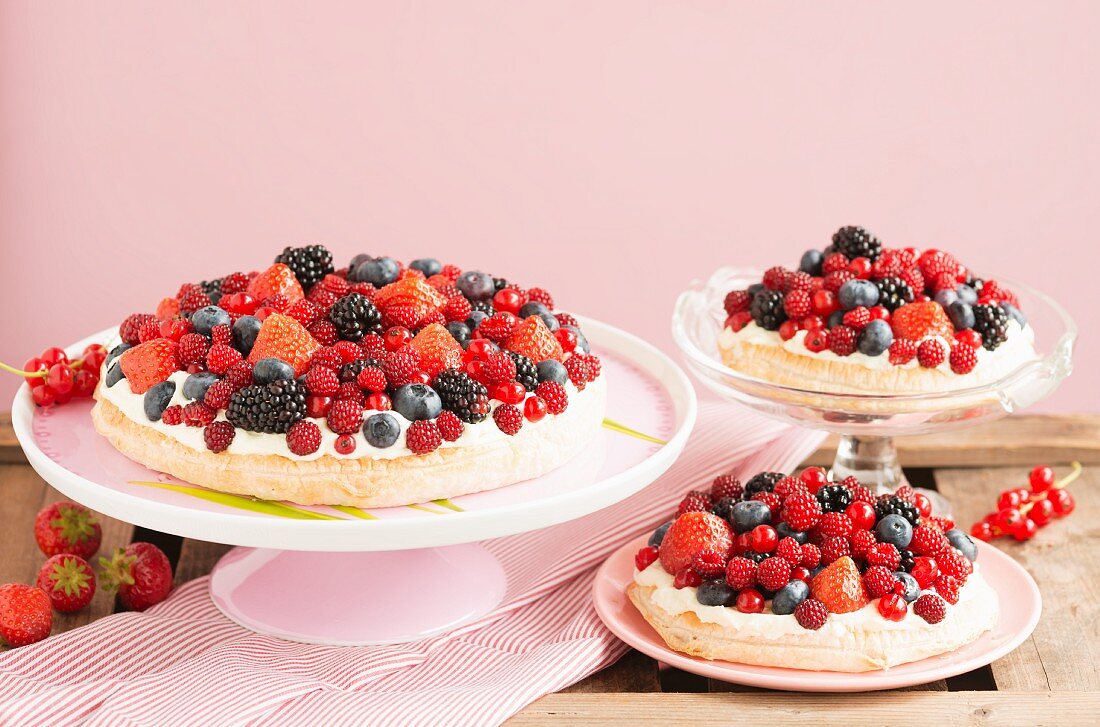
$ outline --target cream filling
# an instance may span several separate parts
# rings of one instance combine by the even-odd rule
[[[696,598],[697,589],[693,587],[678,589],[674,587],[674,578],[656,561],[642,572],[634,571],[634,580],[638,585],[655,587],[651,597],[654,603],[671,615],[692,613],[702,622],[715,624],[748,639],[768,640],[783,635],[807,634],[806,629],[800,626],[793,615],[779,615],[772,613],[746,614],[731,607],[702,605]],[[858,632],[906,630],[912,632],[926,632],[933,637],[936,628],[942,624],[930,624],[911,612],[902,621],[890,621],[877,612],[877,599],[873,599],[869,604],[860,610],[844,614],[829,614],[829,618],[817,633],[841,637]],[[979,573],[979,565],[975,564],[975,571],[960,590],[958,604],[947,606],[948,619],[956,607],[974,606],[959,609],[958,613],[968,613],[977,616],[997,610],[997,594]]]
[[[949,375],[961,383],[978,379],[990,382],[1010,373],[1024,363],[1039,358],[1034,346],[1034,330],[1029,326],[1023,327],[1014,319],[1009,319],[1007,339],[992,352],[982,347],[976,351],[977,363],[972,371],[966,374],[954,374],[947,360],[933,370]],[[874,370],[894,369],[886,352],[878,356],[869,356],[857,351],[848,356],[840,356],[830,350],[814,352],[806,348],[804,342],[808,332],[803,330],[798,331],[791,339],[784,341],[777,331],[764,330],[752,321],[738,332],[726,326],[721,332],[718,339],[719,347],[726,351],[737,342],[741,342],[764,346],[779,346],[789,353],[813,359],[841,362]],[[920,368],[919,362],[915,358],[897,368]],[[944,344],[947,351],[951,343],[939,336],[932,336]]]
[[[330,429],[324,419],[311,419],[321,431],[321,444],[317,451],[308,455],[296,455],[288,449],[285,435],[253,432],[238,428],[227,452],[244,455],[277,455],[292,460],[314,460],[326,455],[341,459],[394,459],[411,455],[411,450],[404,444],[405,432],[411,423],[396,411],[389,411],[402,430],[393,446],[378,448],[368,443],[361,429],[355,433],[356,447],[349,455],[336,452],[334,446],[338,435]],[[144,413],[144,394],[133,393],[124,378],[108,389],[105,385],[106,370],[101,373],[99,395],[111,402],[128,418],[140,425],[151,428],[197,451],[208,451],[204,441],[203,428],[184,425],[168,425],[161,421],[150,421]],[[606,377],[601,376],[580,392],[571,382],[565,384],[569,399],[568,409],[561,416],[586,416],[586,410],[593,410],[602,404]],[[499,429],[491,417],[477,424],[464,424],[463,434],[454,442],[443,441],[440,448],[466,447],[492,442],[509,436]],[[183,385],[189,374],[179,370],[167,378],[177,385],[169,404],[184,406],[191,402],[182,395]],[[538,422],[524,421],[523,428],[536,430],[556,417],[549,414]],[[365,410],[364,420],[380,411]],[[226,420],[225,410],[220,410],[216,420]],[[493,409],[500,401],[491,398],[490,405]],[[522,410],[523,402],[517,405]]]

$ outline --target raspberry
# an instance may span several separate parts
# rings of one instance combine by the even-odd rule
[[[195,333],[189,333],[180,337],[177,354],[180,364],[185,367],[197,363],[204,362],[210,345],[208,340],[205,336]]]
[[[301,299],[295,303],[286,311],[286,315],[297,320],[300,324],[308,329],[313,323],[322,318],[323,310],[318,304],[306,299]]]
[[[757,572],[757,581],[761,587],[775,592],[790,582],[792,566],[790,562],[781,557],[773,556],[765,559],[759,566]]]
[[[408,348],[388,353],[382,361],[382,369],[388,382],[388,388],[395,389],[406,384],[413,383],[419,371],[419,358],[415,352]]]
[[[936,591],[943,599],[952,604],[957,604],[959,599],[959,590],[962,584],[959,580],[953,576],[941,574],[934,582],[933,585]]]
[[[450,299],[444,306],[443,313],[447,321],[465,322],[469,318],[471,311],[471,307],[469,301],[464,297],[460,295]]]
[[[206,359],[207,368],[210,372],[218,374],[224,374],[231,365],[243,359],[242,354],[237,350],[226,344],[215,344],[210,347]]]
[[[579,327],[579,323],[575,317],[568,313],[556,313],[555,316],[561,326],[565,326],[569,325]]]
[[[252,384],[252,364],[245,360],[241,360],[231,365],[225,373],[225,380],[229,381],[235,390]]]
[[[976,350],[973,346],[958,342],[952,348],[950,353],[949,360],[952,371],[957,374],[966,374],[973,370],[977,363]]]
[[[921,366],[927,368],[933,368],[937,367],[943,363],[945,359],[946,353],[944,344],[938,339],[930,338],[921,342],[918,348],[917,355],[918,360]]]
[[[936,557],[936,562],[941,573],[950,576],[957,578],[960,582],[965,582],[969,576],[973,571],[973,566],[971,562],[956,549],[952,547],[947,549]]]
[[[865,557],[866,562],[869,566],[873,566],[877,565],[886,567],[891,571],[896,571],[900,563],[900,553],[895,545],[888,543],[880,543],[868,551]]]
[[[912,266],[899,272],[897,276],[910,287],[910,289],[916,292],[922,291],[925,287],[926,282],[919,268],[915,266]]]
[[[211,331],[212,344],[219,345],[232,346],[233,340],[233,336],[231,326],[224,324],[214,325]]]
[[[418,420],[411,423],[406,432],[406,444],[413,453],[419,455],[427,454],[437,449],[442,442],[442,435],[434,420]]]
[[[835,294],[847,282],[856,278],[855,274],[849,270],[845,269],[827,273],[824,278],[824,289]]]
[[[920,596],[915,602],[913,606],[913,612],[930,624],[936,624],[942,621],[946,615],[946,602],[941,596],[931,593],[927,593]]]
[[[462,434],[464,430],[464,425],[461,419],[457,415],[450,411],[445,410],[439,414],[435,420],[437,426],[443,439],[452,442],[457,440]]]
[[[917,356],[918,344],[914,340],[903,338],[896,338],[889,348],[889,362],[893,365],[902,365],[907,363]]]
[[[697,491],[690,492],[680,503],[677,510],[677,517],[687,512],[699,511],[700,512],[709,512],[713,505],[711,497],[706,493]]]
[[[587,382],[595,380],[589,363],[585,356],[574,355],[565,361],[565,366],[571,382],[578,388],[582,390]]]
[[[747,558],[738,556],[730,559],[726,569],[726,580],[728,585],[732,588],[739,590],[751,587],[755,585],[758,566],[755,562]]]
[[[308,297],[309,301],[319,308],[323,315],[327,315],[331,308],[339,301],[342,296],[322,286],[316,286],[311,291]]]
[[[918,265],[922,274],[927,278],[932,278],[942,274],[950,274],[954,283],[954,279],[958,274],[961,266],[956,259],[948,253],[933,249],[924,251],[918,260]]]
[[[148,322],[157,322],[157,316],[150,314],[145,314],[135,313],[127,317],[120,326],[119,331],[120,337],[124,343],[134,345],[140,343],[140,331],[143,325]]]
[[[208,449],[213,452],[218,453],[226,450],[233,440],[235,435],[235,429],[232,424],[226,421],[213,421],[204,428],[204,441]]]
[[[183,407],[183,417],[184,421],[188,426],[199,427],[204,427],[214,421],[216,415],[216,411],[201,402],[194,401]]]
[[[220,289],[223,295],[227,295],[242,292],[246,290],[249,280],[247,276],[241,272],[234,272],[222,278]]]
[[[329,410],[327,417],[327,422],[330,429],[337,434],[351,434],[357,431],[362,424],[363,416],[363,404],[347,399],[335,401]]]
[[[849,539],[839,536],[827,536],[823,541],[821,547],[821,556],[822,562],[829,564],[841,558],[851,555]]]
[[[353,381],[349,381],[340,384],[334,398],[338,400],[351,400],[363,405],[366,398],[362,390],[357,383]]]
[[[798,319],[808,316],[812,311],[810,293],[804,290],[794,290],[785,297],[783,304],[784,310],[787,314],[789,318]]]
[[[916,555],[932,557],[936,557],[948,547],[949,543],[945,536],[936,529],[922,525],[917,527],[913,531],[912,538],[907,548]]]
[[[211,305],[211,299],[201,288],[195,286],[186,290],[179,299],[180,309],[181,313],[189,316],[199,309]]]
[[[490,354],[484,362],[482,370],[482,374],[487,384],[494,385],[514,381],[517,373],[515,361],[508,355],[498,350]]]
[[[138,333],[138,338],[140,342],[150,341],[160,337],[160,321],[155,319],[148,320],[141,324]]]
[[[876,499],[870,489],[860,484],[857,484],[848,486],[849,491],[852,493],[852,502],[862,502],[873,505]]]
[[[326,367],[318,366],[312,366],[306,375],[305,384],[310,394],[321,396],[334,396],[337,392],[340,386],[339,378],[335,370]]]
[[[600,375],[602,371],[602,363],[598,356],[591,354],[582,355],[588,364],[590,375],[588,381],[590,382],[596,380]]]
[[[365,282],[356,282],[348,285],[347,291],[340,296],[353,292],[362,295],[373,302],[376,294],[377,290],[372,284]]]
[[[170,425],[177,425],[182,423],[184,418],[183,406],[178,405],[171,405],[166,407],[161,417],[161,421],[165,424]]]
[[[806,543],[800,546],[801,556],[800,565],[806,568],[815,568],[821,561],[821,552],[817,545]]]
[[[783,478],[776,482],[773,490],[774,494],[784,499],[796,493],[808,493],[809,490],[805,482],[801,478],[788,476]]]
[[[772,492],[758,492],[750,499],[763,502],[769,507],[773,520],[778,515],[782,505],[783,499]]]
[[[863,582],[866,589],[871,598],[879,598],[892,592],[897,581],[897,577],[892,572],[881,566],[871,566],[863,574]]]
[[[713,480],[710,493],[713,500],[716,501],[727,498],[739,499],[743,493],[743,488],[740,480],[731,475],[720,475]]]
[[[726,562],[723,554],[713,550],[703,550],[696,554],[692,560],[692,568],[698,575],[705,579],[710,579],[722,577],[726,571]]]
[[[446,317],[441,311],[433,310],[421,318],[416,324],[416,328],[424,328],[433,324],[443,326],[448,322]]]
[[[509,404],[500,404],[492,413],[493,418],[500,430],[509,435],[514,435],[519,432],[523,424],[523,414],[516,406]]]
[[[548,411],[551,414],[557,415],[562,413],[568,408],[568,395],[563,385],[554,381],[544,381],[536,387],[536,394],[546,402]]]
[[[747,290],[732,290],[725,297],[723,303],[724,308],[728,316],[736,313],[749,311],[751,303],[751,297]]]
[[[858,530],[852,533],[851,541],[852,555],[858,559],[865,559],[867,553],[877,545],[877,541],[873,533],[868,530]]]
[[[342,357],[335,349],[330,346],[324,346],[314,351],[311,356],[310,367],[316,367],[321,366],[336,370],[342,365],[343,361]]]
[[[351,363],[359,358],[361,350],[356,343],[349,341],[338,341],[331,347],[339,354],[342,363]]]
[[[324,276],[320,283],[323,288],[332,292],[342,297],[351,292],[351,287],[346,279],[331,273]],[[371,286],[371,291],[372,297],[374,291],[373,286]]]
[[[766,288],[777,291],[782,290],[786,276],[788,272],[783,266],[775,266],[765,271],[763,278],[763,283]]]
[[[317,342],[325,346],[331,346],[339,340],[337,330],[334,324],[326,319],[322,319],[315,322],[307,328],[308,331]]]
[[[794,615],[799,625],[808,630],[816,630],[821,628],[826,622],[828,618],[828,611],[825,605],[820,601],[814,598],[810,598],[805,600],[797,606],[794,611]]]
[[[847,538],[851,536],[853,530],[853,526],[851,520],[846,514],[839,512],[826,512],[822,516],[817,526],[825,536],[838,536]]]
[[[545,289],[537,287],[532,287],[527,292],[528,301],[542,303],[550,310],[554,310],[554,300],[552,295]]]
[[[829,330],[827,336],[828,347],[831,351],[839,356],[849,356],[856,350],[857,335],[855,330],[845,325],[839,325]]]
[[[322,440],[320,428],[313,422],[308,420],[300,420],[290,427],[286,435],[287,446],[294,455],[305,456],[314,453],[319,449]]]
[[[825,257],[822,264],[822,274],[826,275],[829,273],[848,269],[850,261],[844,254],[838,253],[832,253]]]
[[[789,292],[800,291],[809,292],[813,290],[814,284],[814,277],[802,270],[789,273],[785,278],[784,283],[784,292]]]
[[[808,493],[797,493],[786,498],[781,513],[781,519],[797,531],[807,530],[816,525],[821,516],[821,506],[815,497]]]
[[[802,557],[801,545],[792,537],[785,537],[779,540],[775,551],[776,555],[783,558],[789,562],[797,565],[801,563]]]
[[[378,359],[385,351],[385,339],[381,336],[373,333],[365,335],[359,343],[361,348],[368,357]]]
[[[225,379],[220,379],[209,386],[203,399],[203,403],[212,409],[216,410],[225,409],[228,405],[231,397],[236,389],[231,382]]]
[[[519,325],[519,320],[515,315],[505,312],[498,312],[481,322],[477,329],[479,334],[495,343],[500,344],[510,337]]]
[[[862,330],[869,323],[871,318],[869,309],[863,306],[859,306],[843,314],[843,324],[846,326],[856,330]]]
[[[385,390],[386,386],[386,378],[384,372],[380,368],[372,366],[367,366],[357,375],[357,383],[364,390],[372,392],[380,392]]]

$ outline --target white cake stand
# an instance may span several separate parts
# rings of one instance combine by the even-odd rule
[[[492,491],[404,507],[368,509],[295,506],[216,493],[148,469],[122,456],[94,431],[89,415],[91,401],[75,401],[48,410],[35,409],[26,384],[16,394],[12,413],[13,427],[31,465],[44,479],[68,497],[109,516],[169,534],[239,546],[224,556],[210,575],[212,601],[231,619],[252,630],[297,641],[338,645],[401,643],[440,634],[484,616],[501,602],[508,584],[500,563],[479,541],[534,530],[587,515],[636,493],[666,471],[681,453],[696,417],[696,396],[686,376],[667,356],[635,336],[594,320],[581,320],[588,339],[603,361],[608,383],[608,417],[598,435],[577,458],[546,476]],[[111,328],[72,345],[72,352],[113,335]]]

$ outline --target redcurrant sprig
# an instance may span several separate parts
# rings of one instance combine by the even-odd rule
[[[1012,488],[1002,491],[997,499],[997,510],[987,515],[971,527],[971,535],[984,541],[1004,536],[1011,536],[1019,541],[1028,540],[1035,536],[1039,529],[1055,519],[1069,515],[1075,509],[1075,501],[1071,493],[1065,488],[1081,474],[1082,466],[1076,461],[1071,463],[1073,471],[1062,479],[1056,481],[1053,469],[1045,465],[1036,466],[1029,475],[1029,487]]]
[[[107,356],[107,350],[102,344],[94,343],[86,346],[79,358],[71,360],[63,349],[56,347],[47,348],[40,356],[28,360],[21,369],[0,362],[0,370],[23,376],[30,388],[33,401],[37,406],[44,407],[65,403],[72,399],[91,396],[98,384],[100,368]]]

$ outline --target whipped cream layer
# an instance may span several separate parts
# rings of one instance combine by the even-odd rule
[[[937,371],[947,376],[955,389],[997,380],[1009,374],[1026,362],[1038,359],[1034,344],[1034,330],[1029,326],[1022,327],[1016,319],[1009,319],[1007,339],[992,352],[981,346],[976,352],[977,363],[972,371],[966,374],[955,374],[946,359],[941,365],[928,371]],[[727,351],[739,342],[763,346],[778,346],[791,354],[813,359],[840,362],[873,370],[882,370],[894,368],[886,351],[878,356],[869,356],[857,350],[848,356],[841,356],[828,349],[818,352],[808,350],[804,344],[808,331],[800,330],[791,339],[784,341],[777,331],[769,331],[752,322],[737,332],[726,326],[718,336],[718,346]],[[915,359],[895,367],[906,369],[920,368],[919,362]],[[941,341],[946,349],[950,350],[950,342],[940,336],[933,336]]]
[[[304,461],[329,456],[339,459],[396,459],[414,454],[405,444],[404,434],[411,422],[395,411],[389,411],[402,431],[394,445],[384,449],[368,444],[361,427],[353,436],[357,446],[349,455],[335,452],[334,445],[338,435],[330,429],[324,419],[311,419],[321,430],[321,444],[316,452],[304,456],[295,454],[288,449],[285,435],[254,432],[238,428],[227,452],[244,455],[276,455],[292,460]],[[184,424],[168,425],[161,421],[150,421],[144,413],[144,394],[133,394],[125,378],[109,388],[105,386],[106,370],[101,375],[97,395],[112,403],[129,419],[142,426],[149,427],[174,440],[197,451],[208,451],[204,441],[203,428]],[[605,379],[602,375],[581,392],[570,382],[564,384],[570,401],[566,411],[560,415],[548,415],[538,422],[524,421],[523,429],[537,429],[552,420],[563,417],[585,417],[592,409],[603,406]],[[492,442],[509,436],[499,429],[491,416],[477,424],[464,424],[463,434],[454,442],[443,441],[439,449],[466,447]],[[182,395],[183,385],[189,374],[178,370],[167,379],[177,384],[170,404],[184,406],[191,402]],[[364,421],[373,414],[382,413],[376,410],[365,410]],[[216,420],[226,420],[225,410],[219,410]],[[491,398],[490,407],[495,407],[500,401]],[[523,401],[517,407],[523,410]]]
[[[793,615],[779,615],[767,612],[756,614],[743,613],[732,607],[702,605],[697,600],[695,587],[674,588],[674,579],[657,561],[641,572],[634,570],[634,580],[638,585],[655,587],[651,598],[655,604],[673,616],[691,612],[702,622],[715,624],[747,638],[757,638],[766,641],[781,635],[807,634],[807,630],[800,625]],[[930,624],[911,612],[901,621],[889,621],[878,613],[875,599],[862,609],[844,614],[830,613],[827,621],[816,633],[841,637],[854,632],[906,630],[927,632],[930,637],[934,635],[935,630],[960,614],[987,614],[991,621],[997,610],[997,595],[980,573],[979,565],[974,563],[975,571],[960,590],[958,604],[947,606],[947,617],[937,625]]]

